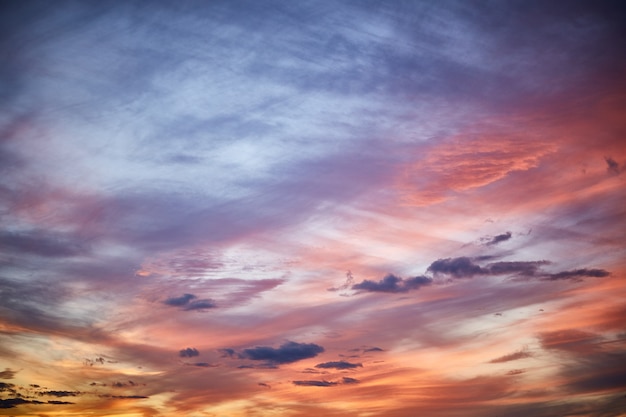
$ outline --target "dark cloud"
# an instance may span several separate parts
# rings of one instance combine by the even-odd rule
[[[301,380],[297,381],[293,381],[293,384],[299,386],[307,386],[324,387],[328,387],[332,386],[337,385],[337,382],[333,382],[322,380]]]
[[[361,382],[357,379],[348,377],[343,377],[342,380],[343,383],[346,384],[355,384]]]
[[[0,409],[5,409],[14,408],[18,405],[24,404],[33,403],[32,401],[26,400],[22,398],[11,398],[9,399],[0,399]],[[42,402],[37,401],[36,403],[42,404]]]
[[[491,238],[486,238],[487,242],[485,244],[489,246],[498,244],[505,241],[509,240],[512,236],[511,232],[507,231],[507,232],[503,234],[497,235]]]
[[[295,362],[304,359],[315,357],[320,353],[324,352],[324,347],[311,343],[298,343],[289,341],[277,348],[262,346],[253,348],[245,349],[238,357],[257,361],[266,361],[269,365],[285,364]]]
[[[540,267],[552,263],[546,260],[534,261],[504,261],[491,263],[483,267],[475,263],[473,259],[466,257],[452,258],[440,259],[432,263],[427,270],[435,275],[445,275],[457,278],[468,278],[478,275],[516,275],[520,277],[541,279],[546,280],[564,280],[569,279],[574,280],[589,277],[605,277],[611,275],[608,271],[601,269],[589,269],[585,268],[568,271],[564,271],[550,274],[542,271]]]
[[[359,290],[369,292],[401,293],[420,288],[421,287],[432,283],[432,279],[425,276],[419,276],[403,279],[392,274],[388,274],[384,278],[377,282],[369,280],[365,280],[352,286],[352,290]]]
[[[384,350],[378,347],[371,347],[373,348],[368,348],[363,351],[365,352],[380,352],[384,351]]]
[[[344,361],[333,361],[329,362],[322,363],[315,365],[316,368],[327,369],[353,369],[358,367],[362,367],[362,363],[352,363]]]
[[[148,396],[132,395],[121,395],[123,396],[117,395],[112,395],[104,394],[99,396],[102,398],[121,399],[145,399],[149,398]]]
[[[563,369],[562,374],[567,377],[567,383],[564,388],[570,393],[596,393],[604,391],[623,391],[626,387],[626,352],[608,352],[596,351],[582,355],[577,363]]]
[[[524,349],[519,351],[496,358],[488,362],[491,363],[500,363],[512,361],[531,357],[533,356],[532,353],[531,353]]]
[[[0,379],[13,379],[15,375],[18,371],[11,370],[10,368],[5,368],[5,370],[4,371],[0,371]]]
[[[543,260],[539,261],[505,261],[492,263],[487,265],[486,269],[490,275],[502,275],[513,274],[527,277],[531,277],[536,275],[542,265],[548,265],[550,262]]]
[[[473,262],[469,257],[459,257],[457,258],[452,258],[440,259],[434,262],[428,267],[427,271],[437,275],[446,275],[458,278],[472,277],[479,274],[485,274],[489,272]]]
[[[214,301],[210,299],[199,299],[193,294],[186,293],[179,297],[173,297],[166,299],[163,303],[167,305],[178,307],[183,307],[183,310],[189,311],[196,310],[200,310],[211,309],[217,307]]]
[[[611,175],[618,175],[621,173],[622,169],[616,161],[610,157],[605,157],[605,160],[607,164],[607,172]]]
[[[217,367],[217,365],[208,363],[206,362],[196,362],[188,365],[199,367]]]
[[[11,383],[8,383],[0,382],[0,392],[12,391],[15,389],[15,385]]]
[[[82,393],[75,391],[43,391],[39,394],[41,395],[45,395],[59,397],[66,397],[70,396],[73,397],[78,395]]]
[[[199,352],[196,348],[186,348],[179,351],[179,356],[182,357],[192,357],[199,356],[200,353]]]
[[[190,311],[193,310],[200,310],[211,309],[217,307],[214,301],[209,299],[199,299],[201,300],[196,300],[189,303],[189,304],[185,305],[184,310]]]
[[[547,280],[564,280],[568,279],[575,280],[587,277],[606,277],[610,275],[610,272],[602,269],[590,269],[582,268],[584,269],[579,269],[567,271],[564,271],[557,273],[545,275]]]
[[[198,297],[194,296],[196,295],[186,293],[179,297],[172,297],[165,300],[164,303],[165,304],[172,306],[182,306],[186,305],[192,300]]]

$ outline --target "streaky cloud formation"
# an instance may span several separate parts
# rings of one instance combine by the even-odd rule
[[[50,416],[410,417],[557,416],[621,417],[626,409],[626,306],[626,210],[626,159],[625,6],[618,0],[547,2],[539,0],[341,1],[320,0],[93,2],[22,0],[0,3],[0,295],[0,414],[29,417]]]

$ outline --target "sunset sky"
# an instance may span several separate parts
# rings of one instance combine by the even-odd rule
[[[626,416],[626,10],[622,1],[470,0],[446,1],[273,1],[0,1],[0,416],[224,417],[416,417],[615,417]]]

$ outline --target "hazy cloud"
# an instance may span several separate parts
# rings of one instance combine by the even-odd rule
[[[598,347],[597,343],[602,341],[603,337],[597,334],[592,333],[575,329],[564,329],[559,331],[544,332],[539,334],[539,340],[543,349],[554,349],[572,352],[585,353],[589,353],[596,350]]]
[[[609,157],[605,157],[605,160],[607,164],[607,172],[611,175],[618,175],[620,174],[622,170],[619,165],[613,158]]]
[[[512,361],[531,357],[534,356],[530,352],[524,349],[519,351],[496,358],[488,362],[491,363],[500,363]]]
[[[15,375],[18,371],[11,370],[10,368],[5,368],[5,370],[4,371],[0,371],[0,379],[13,379]]]

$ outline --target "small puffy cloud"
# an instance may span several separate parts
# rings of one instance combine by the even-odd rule
[[[189,347],[179,351],[179,356],[182,357],[192,357],[199,356],[200,353],[199,352],[196,348],[189,348]]]
[[[172,297],[165,300],[164,304],[171,306],[178,307],[183,307],[183,309],[187,311],[208,309],[217,307],[213,300],[207,299],[199,299],[193,294],[186,293],[179,297]]]
[[[192,300],[198,297],[192,294],[183,294],[182,296],[178,297],[172,297],[165,300],[164,303],[165,304],[172,306],[182,306],[186,305]]]
[[[239,358],[243,358],[258,361],[265,361],[271,365],[291,363],[297,361],[314,357],[323,352],[324,352],[324,347],[311,343],[300,343],[289,341],[277,348],[265,346],[245,349],[239,354]]]
[[[353,369],[358,367],[362,367],[362,363],[352,363],[344,361],[330,361],[332,362],[327,362],[318,364],[315,366],[316,368],[327,369]]]
[[[352,286],[352,290],[359,290],[369,292],[401,293],[420,288],[421,287],[432,283],[432,279],[425,276],[419,276],[403,279],[392,274],[388,274],[384,278],[377,282],[376,281],[366,280]]]
[[[488,273],[489,272],[476,264],[468,257],[458,257],[456,258],[450,258],[440,259],[434,262],[428,267],[427,271],[437,275],[446,275],[458,278],[472,277],[476,275]]]

